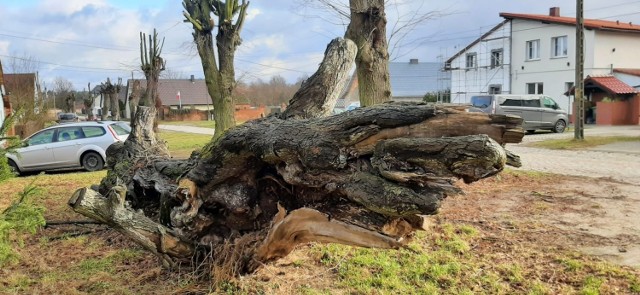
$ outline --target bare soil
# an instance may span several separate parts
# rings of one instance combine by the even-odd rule
[[[448,198],[444,203],[441,213],[445,218],[473,223],[498,225],[497,229],[516,232],[531,243],[543,246],[553,246],[569,249],[577,249],[584,253],[596,256],[616,264],[640,267],[640,198],[640,185],[622,182],[608,178],[595,178],[552,175],[542,175],[514,173],[501,176],[469,185],[465,188],[466,195]]]

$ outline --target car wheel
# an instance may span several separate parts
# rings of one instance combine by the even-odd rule
[[[8,158],[8,163],[10,171],[14,174],[16,175],[20,175],[20,171],[17,165],[13,160],[9,159]]]
[[[526,130],[526,133],[529,134],[534,134],[535,132],[535,130]]]
[[[558,120],[555,124],[554,127],[553,132],[558,133],[563,133],[565,130],[566,126],[566,122],[562,120]]]
[[[103,169],[104,165],[104,162],[102,158],[98,153],[93,152],[89,152],[83,155],[81,162],[82,162],[82,166],[88,171],[95,171]]]

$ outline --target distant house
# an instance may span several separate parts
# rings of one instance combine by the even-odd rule
[[[506,20],[448,59],[445,67],[452,73],[452,102],[468,103],[471,95],[493,93],[534,94],[543,94],[553,97],[561,107],[571,113],[573,108],[569,97],[562,95],[575,84],[575,40],[576,18],[561,16],[559,7],[552,7],[548,15],[509,13],[499,13]],[[612,75],[615,68],[640,68],[640,60],[637,56],[637,51],[640,46],[640,26],[625,22],[585,19],[585,43],[584,76]],[[501,54],[499,46],[503,46]]]
[[[424,96],[429,93],[448,92],[450,85],[451,73],[443,71],[443,64],[435,62],[421,62],[417,59],[410,59],[409,62],[390,62],[389,67],[392,101],[423,101]],[[358,81],[355,71],[351,78],[337,100],[334,112],[340,112],[355,107],[359,106]]]
[[[585,121],[588,123],[594,123],[598,125],[636,125],[640,124],[640,90],[631,86],[620,79],[621,75],[627,82],[634,79],[630,77],[625,77],[626,75],[633,76],[631,73],[638,71],[626,69],[622,70],[618,69],[614,69],[614,75],[600,75],[588,76],[584,80],[584,95],[587,100],[585,103]],[[574,95],[574,88],[571,88],[565,95]],[[635,76],[635,84],[640,82],[640,76]]]
[[[506,20],[494,27],[451,57],[445,63],[445,70],[451,73],[451,103],[469,103],[471,96],[485,94],[490,94],[511,93],[510,76],[511,63],[510,44],[511,22]]]
[[[2,64],[0,60],[0,124],[1,126],[4,122],[5,118],[12,113],[11,102],[10,104],[9,98],[6,94],[6,91],[4,85],[4,78]],[[14,133],[13,129],[10,129],[7,135],[13,135]]]
[[[4,83],[6,94],[9,95],[11,104],[14,108],[22,105],[29,104],[37,108],[38,104],[37,103],[41,101],[40,94],[40,87],[37,73],[30,73],[8,74],[4,73]],[[34,112],[38,112],[40,110],[34,109]]]
[[[158,82],[158,94],[163,106],[160,117],[164,119],[164,114],[177,110],[182,110],[186,109],[196,111],[204,115],[198,116],[171,116],[166,118],[169,119],[181,118],[185,120],[190,119],[211,119],[211,112],[214,108],[204,79],[195,79],[193,75],[188,79],[160,79]],[[240,121],[244,121],[265,116],[266,112],[265,107],[256,107],[248,105],[235,105],[235,112],[236,120]],[[129,117],[130,112],[128,100],[133,91],[133,79],[129,79],[120,97],[125,100],[126,112],[123,116]],[[139,84],[143,90],[147,87],[147,81],[142,79]]]

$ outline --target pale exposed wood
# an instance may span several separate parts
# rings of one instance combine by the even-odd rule
[[[195,246],[191,243],[183,240],[171,229],[158,224],[148,218],[143,214],[132,210],[124,206],[126,189],[123,187],[115,186],[110,190],[108,194],[104,197],[97,192],[87,188],[78,189],[73,195],[68,203],[76,212],[108,225],[116,229],[132,239],[149,251],[155,254],[162,260],[165,265],[170,266],[174,264],[173,258],[190,258],[195,252]]]
[[[257,260],[264,262],[272,261],[283,257],[287,255],[299,244],[311,242],[335,243],[363,247],[369,247],[393,249],[403,248],[403,244],[387,236],[336,220],[330,220],[327,215],[315,210],[307,208],[303,208],[295,210],[286,215],[285,209],[279,206],[279,211],[275,218],[272,226],[264,242],[257,248],[255,256]]]
[[[297,119],[323,117],[331,114],[340,93],[343,89],[349,76],[350,72],[357,50],[355,43],[348,39],[336,38],[330,42],[326,49],[324,59],[315,74],[303,82],[300,89],[295,94],[286,110],[282,113],[281,118],[286,119]]]

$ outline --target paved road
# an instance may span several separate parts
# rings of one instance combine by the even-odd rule
[[[211,128],[197,127],[193,126],[181,125],[169,125],[159,124],[158,127],[163,130],[192,133],[199,134],[213,135],[215,131],[215,129]]]
[[[570,175],[594,177],[609,177],[616,180],[631,183],[638,183],[640,179],[640,142],[618,143],[596,147],[586,150],[572,151],[543,149],[522,146],[526,143],[551,139],[572,138],[574,132],[566,132],[561,134],[545,133],[526,135],[523,139],[523,144],[510,145],[506,148],[520,155],[523,165],[522,170],[530,170]],[[590,126],[585,129],[585,138],[592,136],[609,136],[613,135],[628,136],[640,136],[640,126]]]

